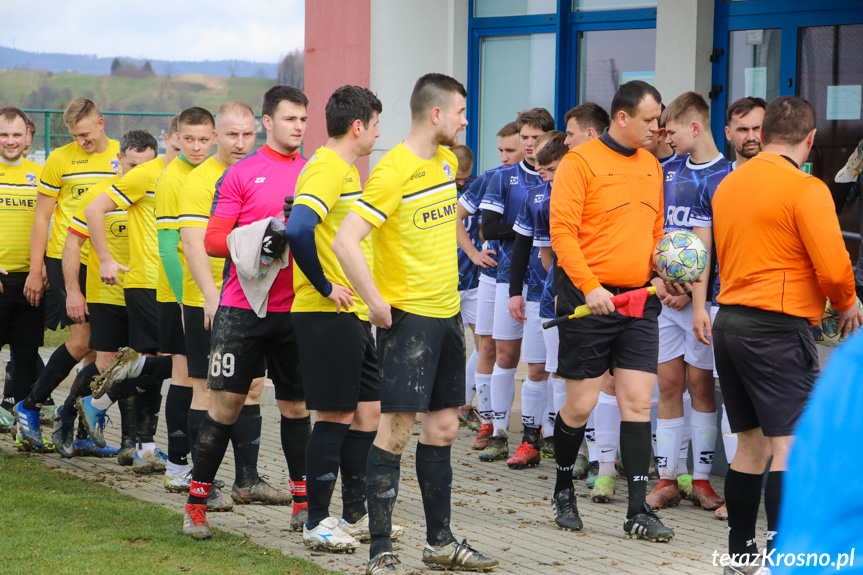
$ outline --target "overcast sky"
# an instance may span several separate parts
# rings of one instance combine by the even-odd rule
[[[3,19],[7,24],[0,45],[14,48],[35,52],[56,52],[70,54],[94,54],[100,57],[123,56],[164,60],[247,60],[275,63],[284,55],[303,46],[304,30],[304,0],[174,0],[165,3],[139,2],[106,2],[102,0],[78,0],[74,3],[55,0],[3,1]]]

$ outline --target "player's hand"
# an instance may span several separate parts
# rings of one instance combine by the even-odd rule
[[[66,314],[74,323],[79,324],[85,323],[88,312],[88,307],[83,294],[79,291],[67,292],[66,303]]]
[[[32,306],[38,306],[45,289],[45,281],[41,274],[35,274],[31,272],[28,275],[25,281],[24,290],[23,290],[25,297]]]
[[[287,239],[284,225],[279,222],[274,218],[271,218],[262,240],[261,254],[274,258],[281,257],[287,245]]]
[[[863,312],[861,312],[855,303],[852,308],[844,312],[839,312],[837,315],[837,330],[841,335],[842,338],[846,338],[852,333],[856,332],[863,321]]]
[[[586,303],[592,314],[597,315],[606,315],[615,311],[615,307],[612,301],[611,302],[612,295],[609,291],[602,287],[598,287],[589,292],[585,297]]]
[[[283,213],[286,222],[288,220],[291,213],[295,197],[291,196],[286,196],[284,199],[285,203],[283,207]]]
[[[664,279],[663,283],[666,290],[669,294],[673,296],[677,296],[684,295],[692,291],[692,287],[691,283],[684,283],[682,284],[674,282],[670,282]]]
[[[0,268],[0,274],[4,275],[8,275],[8,271],[7,273],[4,269]],[[3,293],[3,286],[1,281],[0,284],[0,293]]]
[[[203,309],[204,316],[203,321],[205,330],[211,330],[213,323],[215,314],[218,308],[219,301],[218,298],[205,298]]]
[[[691,304],[691,298],[687,295],[680,296],[672,296],[667,306],[677,311],[681,311]]]
[[[339,284],[331,283],[332,289],[330,293],[327,297],[336,304],[336,312],[339,314],[343,307],[347,311],[353,303],[353,299],[354,292],[348,288]]]
[[[662,304],[668,306],[671,302],[673,297],[675,297],[668,292],[665,286],[665,281],[658,277],[654,277],[650,282],[652,286],[656,288],[657,292],[656,294],[658,298]]]
[[[520,295],[518,296],[511,296],[510,298],[508,307],[511,317],[520,323],[524,323],[527,317],[524,315],[525,305],[523,297]]]
[[[696,308],[694,311],[693,330],[698,341],[706,345],[710,345],[712,334],[712,327],[709,312],[705,309],[700,309]]]
[[[475,255],[471,256],[470,260],[476,265],[486,269],[490,267],[497,266],[497,261],[491,256],[496,254],[496,250],[487,249],[480,251],[476,251]]]
[[[119,285],[119,272],[124,271],[128,272],[131,269],[112,260],[107,261],[100,261],[99,271],[101,280],[107,285]]]
[[[369,320],[371,324],[379,328],[386,329],[391,328],[392,324],[391,306],[385,302],[381,306],[370,307],[369,312]]]

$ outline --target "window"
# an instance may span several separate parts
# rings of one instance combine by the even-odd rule
[[[605,10],[629,9],[636,8],[653,8],[657,7],[657,0],[572,0],[572,11],[577,12],[583,12]]]
[[[594,102],[609,110],[614,94],[620,85],[631,80],[642,80],[653,84],[655,75],[656,31],[653,27],[647,29],[601,30],[580,32],[578,46],[578,103]]]
[[[475,0],[474,5],[474,17],[492,17],[549,14],[557,12],[557,0]]]

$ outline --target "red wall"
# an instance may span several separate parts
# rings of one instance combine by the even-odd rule
[[[303,152],[307,158],[326,141],[325,106],[329,97],[336,88],[348,84],[370,87],[370,0],[305,0],[305,41],[304,90],[309,100],[308,122]],[[368,159],[364,157],[356,164],[364,181],[367,177]]]

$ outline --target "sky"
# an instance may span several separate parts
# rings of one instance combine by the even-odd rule
[[[276,63],[286,54],[296,49],[302,49],[304,40],[304,0],[174,0],[165,4],[148,2],[107,2],[103,0],[78,0],[71,2],[56,0],[35,0],[22,2],[3,2],[3,18],[6,23],[17,22],[16,26],[7,26],[0,45],[33,52],[55,52],[69,54],[93,54],[100,57],[123,56],[164,60],[245,60]]]

